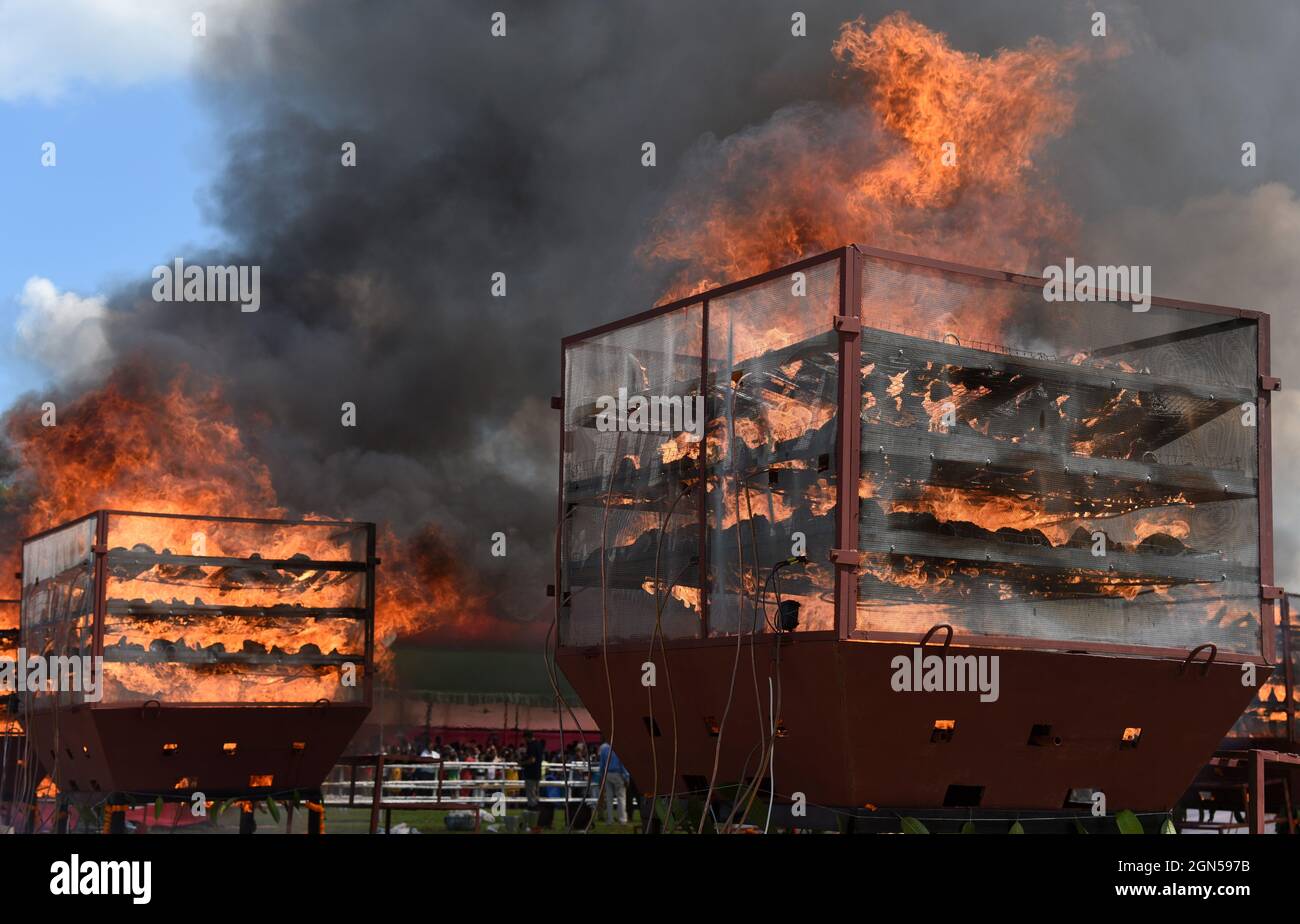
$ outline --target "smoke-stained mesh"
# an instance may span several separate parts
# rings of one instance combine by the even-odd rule
[[[93,544],[96,524],[93,517],[66,525],[24,545],[21,609],[21,642],[28,655],[47,659],[92,657],[94,648],[93,610],[94,606]],[[56,690],[33,696],[33,705],[38,708],[51,708],[55,695],[63,705],[85,702],[86,692],[80,679],[73,682],[66,676],[54,684]],[[47,667],[56,662],[46,660]]]
[[[834,581],[828,557],[835,540],[836,468],[835,462],[839,343],[832,317],[839,313],[839,260],[832,260],[795,275],[781,277],[709,301],[708,489],[706,518],[709,574],[709,628],[711,636],[766,630],[777,620],[774,581],[779,581],[781,598],[799,603],[798,631],[834,629]],[[809,563],[782,568],[773,580],[774,566],[803,550]]]
[[[1296,682],[1300,676],[1300,599],[1292,593],[1274,606],[1274,653],[1276,666],[1269,676],[1259,682],[1256,697],[1235,724],[1228,737],[1233,738],[1266,739],[1272,742],[1294,742],[1294,731],[1290,726],[1295,712],[1300,709],[1300,690]]]
[[[17,663],[18,635],[21,618],[19,602],[12,600],[0,600],[0,670],[16,677]],[[5,742],[4,736],[22,734],[22,725],[18,718],[6,708],[0,707],[0,751],[8,744],[13,751],[13,742]],[[8,758],[0,753],[0,780],[12,772],[17,755]],[[0,788],[0,802],[11,798],[11,786],[6,789]]]
[[[16,652],[18,645],[18,635],[21,616],[18,601],[10,600],[0,600],[0,660],[13,661],[16,657]]]
[[[703,306],[693,305],[571,345],[566,352],[561,553],[561,644],[578,646],[652,638],[657,620],[665,638],[695,638],[702,634],[699,574],[699,463],[704,427],[701,387]]]
[[[24,642],[32,653],[92,655],[95,643],[95,597],[103,594],[103,703],[156,700],[162,703],[300,703],[361,701],[364,696],[368,627],[368,529],[364,524],[270,523],[109,513],[103,587],[95,588],[93,547],[97,518],[84,519],[24,544],[23,618]]]
[[[1255,420],[1258,332],[1255,320],[1119,303],[1047,302],[1037,288],[867,258],[862,277],[862,421],[860,549],[867,554],[860,572],[857,630],[923,632],[943,622],[964,633],[1190,648],[1209,641],[1228,651],[1259,652],[1258,480]]]

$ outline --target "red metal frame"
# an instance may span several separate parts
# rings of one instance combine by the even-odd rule
[[[1274,577],[1271,442],[1271,393],[1261,388],[1257,402],[1257,468],[1260,583],[1262,587],[1273,587]],[[1259,313],[1257,333],[1257,380],[1262,383],[1271,373],[1270,317]],[[1274,659],[1273,636],[1274,603],[1266,593],[1261,593],[1261,606],[1260,619],[1262,635],[1262,652],[1265,660],[1272,663]]]
[[[364,551],[356,546],[347,562],[309,562],[316,567],[366,574],[364,604],[348,608],[364,621],[364,674],[358,701],[274,702],[85,702],[34,709],[27,735],[41,756],[48,753],[62,800],[98,799],[115,792],[117,800],[139,801],[143,793],[187,799],[198,789],[217,797],[281,798],[289,791],[312,792],[370,712],[374,686],[374,630],[376,526],[372,523],[101,510],[28,537],[27,542],[93,518],[96,527],[92,553],[93,581],[94,654],[103,657],[110,516],[158,517],[199,522],[245,523],[276,526],[364,529]],[[219,557],[177,556],[177,560],[246,561]],[[253,777],[273,777],[274,788],[262,789]],[[238,749],[225,754],[222,742],[236,740]],[[165,742],[180,742],[169,756]],[[263,565],[277,566],[276,560],[264,560]],[[176,788],[189,780],[189,789]],[[298,558],[297,567],[310,563]]]
[[[563,528],[563,510],[566,359],[569,346],[697,304],[703,304],[701,388],[707,388],[709,301],[833,260],[840,260],[839,314],[834,324],[840,335],[840,361],[838,397],[836,547],[833,553],[836,577],[836,629],[828,635],[844,640],[892,642],[913,640],[916,633],[867,632],[854,629],[857,592],[855,571],[858,522],[857,481],[860,474],[858,409],[861,403],[860,358],[860,284],[864,256],[1041,290],[1047,282],[1043,277],[984,268],[861,245],[852,244],[696,294],[562,338],[561,359],[559,502],[558,530]],[[1273,601],[1263,592],[1274,580],[1270,406],[1271,365],[1269,316],[1261,311],[1155,296],[1150,297],[1152,306],[1251,319],[1257,322],[1259,400],[1257,410],[1259,550],[1260,558],[1260,655],[1220,652],[1216,657],[1223,662],[1269,664],[1274,660],[1272,635]],[[969,634],[955,634],[950,644],[974,647],[1003,647],[1166,658],[1186,658],[1186,650],[1134,645],[1009,636],[994,637]],[[706,642],[709,600],[705,497],[701,498],[700,590]],[[556,542],[555,573],[557,630],[563,600],[562,535]],[[695,647],[700,639],[664,639],[669,647]],[[799,633],[798,638],[822,637],[824,632]],[[702,457],[702,496],[707,471]],[[608,651],[621,651],[622,645],[609,645]]]
[[[1283,646],[1282,658],[1283,657],[1287,714],[1287,742],[1293,749],[1297,744],[1296,713],[1296,704],[1294,692],[1297,680],[1294,674],[1294,664],[1292,655],[1293,629],[1291,625],[1290,596],[1283,596],[1281,609]]]
[[[96,520],[95,540],[93,547],[93,585],[94,657],[103,657],[103,629],[106,613],[106,588],[105,579],[109,516],[134,516],[215,522],[247,523],[276,526],[366,527],[366,562],[347,561],[327,562],[297,560],[294,565],[312,564],[343,571],[364,571],[366,575],[364,678],[363,698],[361,702],[338,702],[306,704],[315,708],[371,706],[373,701],[375,581],[376,569],[380,562],[376,555],[377,532],[375,524],[358,521],[297,519],[166,513],[104,508],[32,534],[20,540],[23,545],[92,518]],[[247,706],[239,702],[205,702],[198,703],[167,702],[167,708],[215,709]],[[301,706],[305,704],[294,702],[267,702],[254,705],[272,707]],[[124,708],[124,704],[86,703],[87,708]],[[23,625],[20,597],[19,642],[21,646]]]
[[[710,580],[709,563],[709,549],[707,523],[708,477],[707,433],[700,446],[699,472],[698,533],[698,569],[701,594],[700,603],[700,628],[699,637],[705,639],[709,638],[709,594],[707,586]],[[701,321],[701,367],[699,384],[700,394],[707,398],[709,383],[708,378],[710,306],[710,298],[702,300]]]
[[[599,335],[621,329],[700,302],[714,299],[764,283],[838,258],[847,248],[843,247],[786,265],[746,279],[720,286],[655,307],[624,319],[610,322],[562,338],[562,347],[587,340]]]
[[[861,274],[860,255],[856,248],[849,246],[843,249],[840,265],[839,297],[840,311],[836,322],[840,341],[837,421],[836,524],[836,549],[846,552],[857,549],[859,525],[858,483],[860,478],[861,409],[861,361],[860,286]],[[854,624],[858,586],[856,561],[834,556],[835,571],[836,629],[838,638],[847,639]]]
[[[1268,764],[1275,764],[1280,767],[1293,770],[1300,767],[1300,754],[1282,752],[1261,748],[1245,750],[1228,750],[1219,752],[1209,762],[1209,767],[1234,770],[1244,768],[1246,772],[1246,802],[1248,831],[1252,834],[1265,834],[1267,808],[1266,771]],[[1294,825],[1294,820],[1278,816],[1277,827],[1280,833],[1284,824]]]

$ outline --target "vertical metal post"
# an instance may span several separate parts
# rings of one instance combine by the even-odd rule
[[[96,521],[93,560],[93,633],[94,637],[93,656],[102,659],[103,651],[103,635],[106,607],[106,590],[105,585],[106,573],[107,531],[108,515],[104,510],[96,513]]]
[[[1256,423],[1257,445],[1260,586],[1269,587],[1274,583],[1271,440],[1271,393],[1258,386]],[[1260,315],[1257,322],[1257,381],[1262,387],[1265,378],[1271,376],[1271,345],[1270,318],[1266,315]],[[1260,596],[1261,654],[1268,661],[1273,661],[1273,626],[1274,602]]]
[[[241,803],[241,809],[239,833],[251,835],[255,833],[256,825],[253,803],[249,800]]]
[[[318,804],[309,802],[307,805],[308,809],[308,824],[307,831],[308,835],[321,835],[324,831],[324,806],[323,802]]]
[[[374,783],[373,788],[369,830],[372,835],[377,833],[380,806],[382,797],[382,788],[385,758],[383,753],[376,754]]]
[[[373,689],[373,667],[375,662],[374,645],[376,586],[378,560],[376,556],[376,525],[370,522],[366,527],[366,592],[365,596],[366,614],[366,656],[364,686],[365,703],[368,707],[372,703]]]
[[[564,466],[566,454],[565,438],[566,432],[565,389],[567,374],[566,364],[567,356],[566,350],[562,343],[560,353],[560,390],[558,402],[553,402],[553,407],[559,411],[558,427],[559,431],[559,457],[557,497],[557,515],[554,569],[555,644],[557,648],[565,644],[562,633],[566,630],[561,621],[563,600],[565,591],[562,562],[566,513],[564,498],[564,485],[565,477]]]
[[[836,623],[839,638],[846,640],[852,633],[856,616],[859,512],[858,485],[860,473],[861,411],[861,254],[852,244],[843,249],[840,261],[839,312],[834,321],[839,335],[836,482],[837,491],[835,548],[832,557],[835,579]]]
[[[709,341],[710,303],[707,298],[702,301],[701,316],[701,352],[700,391],[705,407],[704,438],[700,444],[699,477],[699,499],[697,512],[699,529],[698,566],[700,593],[700,638],[707,638],[709,634],[709,536],[707,528],[708,472],[707,450],[708,446],[707,421],[709,417]]]
[[[1249,833],[1254,834],[1264,834],[1265,820],[1265,765],[1264,753],[1257,748],[1250,751],[1250,771],[1249,794]]]
[[[1294,751],[1296,744],[1295,687],[1297,679],[1294,675],[1292,626],[1291,619],[1290,594],[1284,594],[1280,600],[1283,645],[1281,655],[1283,659],[1284,675],[1284,692],[1286,699],[1287,731],[1286,739],[1290,748]],[[1289,782],[1292,774],[1288,773],[1287,778]]]

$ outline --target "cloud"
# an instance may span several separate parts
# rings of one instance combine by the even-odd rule
[[[198,7],[206,14],[209,38],[215,33],[232,31],[236,21],[245,15],[246,0],[155,0],[144,4],[135,0],[62,0],[57,4],[42,0],[6,0],[0,7],[0,101],[12,102],[27,99],[51,102],[64,95],[75,84],[82,81],[121,86],[185,75],[205,39],[191,35],[192,16]]]
[[[19,297],[23,310],[15,325],[20,347],[24,354],[48,368],[55,378],[65,382],[84,380],[102,368],[111,355],[104,329],[107,313],[106,299],[102,296],[83,297],[73,292],[60,292],[50,279],[33,277],[27,280]]]
[[[1283,379],[1283,390],[1272,399],[1276,583],[1290,587],[1300,586],[1300,495],[1290,489],[1293,459],[1300,458],[1300,381],[1292,377],[1300,345],[1300,308],[1294,299],[1300,285],[1300,199],[1295,190],[1282,183],[1267,183],[1245,193],[1223,192],[1189,199],[1173,212],[1139,207],[1120,211],[1110,220],[1098,224],[1088,251],[1088,262],[1148,264],[1153,268],[1153,288],[1160,295],[1261,310],[1271,313],[1271,371]]]

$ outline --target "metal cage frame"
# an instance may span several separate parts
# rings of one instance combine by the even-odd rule
[[[366,577],[365,601],[363,606],[364,636],[365,641],[362,696],[359,701],[306,704],[315,708],[355,707],[363,706],[368,710],[372,705],[374,662],[375,575],[379,560],[376,556],[377,529],[374,523],[338,520],[294,519],[167,513],[103,508],[25,537],[20,541],[23,545],[73,525],[94,519],[95,537],[93,548],[93,612],[94,640],[93,657],[102,659],[104,651],[103,629],[107,610],[107,566],[109,517],[116,516],[149,517],[207,522],[240,523],[274,526],[302,526],[363,528],[365,532],[365,562],[296,560],[291,563],[294,567],[323,566],[331,570],[362,572]],[[216,709],[226,707],[250,707],[305,704],[300,703],[251,703],[223,701],[180,702],[166,702],[168,708]],[[120,708],[123,704],[85,703],[88,708]],[[23,621],[20,615],[18,645],[23,645]],[[276,564],[273,559],[263,563]],[[21,585],[21,571],[18,576]]]
[[[701,385],[707,378],[709,365],[709,308],[712,300],[837,260],[839,271],[839,309],[832,322],[839,339],[836,452],[835,548],[830,552],[835,574],[835,629],[799,632],[799,638],[848,641],[915,642],[916,632],[869,631],[856,629],[859,505],[856,487],[861,474],[859,410],[862,399],[861,376],[845,372],[858,369],[861,361],[861,283],[864,258],[868,258],[1042,290],[1048,283],[1043,277],[990,269],[850,243],[842,247],[668,303],[562,338],[560,353],[560,393],[551,406],[561,412],[554,597],[555,616],[558,627],[564,600],[562,541],[565,517],[565,418],[568,349],[581,342],[695,305],[702,306]],[[1275,661],[1272,626],[1275,604],[1283,592],[1274,583],[1270,398],[1281,382],[1271,374],[1270,316],[1261,311],[1154,296],[1149,301],[1154,306],[1250,320],[1257,328],[1257,420],[1260,628],[1259,653],[1215,651],[1219,662],[1270,664]],[[1187,649],[1058,638],[983,635],[957,630],[948,644],[989,648],[1031,649],[1186,660]],[[670,648],[736,644],[733,637],[709,637],[709,581],[701,580],[701,635],[696,638],[663,638],[661,643]],[[708,574],[708,546],[705,542],[705,491],[700,497],[700,573]],[[643,649],[642,642],[612,642],[605,646],[611,652]],[[560,637],[558,648],[590,651],[591,645],[567,645]],[[707,460],[702,458],[702,479],[708,480]],[[846,483],[856,489],[844,492]]]

